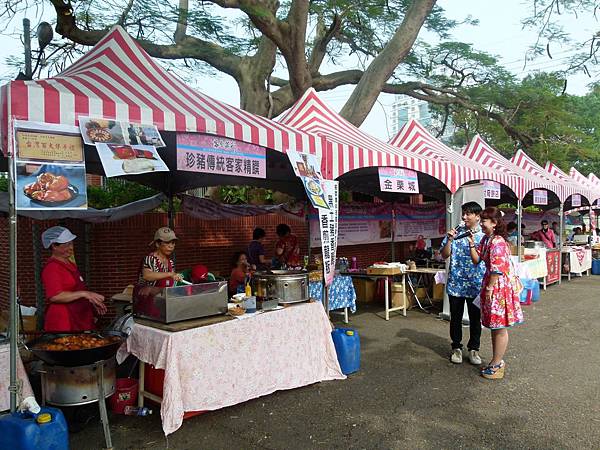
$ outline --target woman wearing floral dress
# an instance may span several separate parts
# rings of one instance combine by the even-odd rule
[[[469,237],[471,257],[476,264],[483,260],[486,266],[482,289],[480,296],[482,325],[491,330],[493,356],[488,366],[481,369],[481,375],[486,378],[493,379],[503,378],[506,364],[503,359],[508,345],[508,328],[524,321],[519,299],[519,294],[522,287],[512,267],[510,259],[510,247],[506,239],[506,225],[503,220],[500,210],[494,207],[488,207],[481,214],[481,227],[485,235],[477,247],[472,236]]]

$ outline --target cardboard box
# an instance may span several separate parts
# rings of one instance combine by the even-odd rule
[[[22,316],[23,320],[22,325],[19,323],[20,332],[31,333],[36,331],[37,321],[37,315],[30,316],[26,316]],[[9,311],[7,310],[0,313],[0,330],[8,330],[9,324]],[[23,325],[24,330],[20,329]]]
[[[402,283],[395,282],[391,284],[391,305],[393,308],[398,307],[404,307],[408,308],[408,298],[403,296],[404,288]],[[406,300],[406,306],[404,304]]]
[[[375,287],[375,281],[373,280],[362,278],[353,278],[354,289],[355,289],[357,300],[359,302],[366,303],[370,303],[374,301]]]
[[[433,291],[433,301],[443,301],[445,286],[445,284],[434,284]]]
[[[367,274],[372,275],[398,275],[402,274],[402,273],[401,269],[396,267],[384,268],[380,268],[368,267],[367,270]]]

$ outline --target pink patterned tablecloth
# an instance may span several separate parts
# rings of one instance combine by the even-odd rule
[[[326,380],[343,379],[331,336],[331,326],[321,303],[306,303],[275,311],[267,312],[243,320],[237,319],[217,324],[174,333],[136,324],[126,343],[119,351],[118,358],[120,362],[130,353],[157,368],[165,370],[164,390],[161,414],[163,430],[166,435],[174,432],[182,425],[184,412],[219,409],[272,393],[278,390],[291,389]]]
[[[8,344],[0,345],[0,411],[4,411],[10,409],[10,395],[8,390],[10,383],[10,351]],[[18,402],[26,397],[33,396],[33,392],[31,386],[20,357],[17,358],[17,374],[22,383],[22,395],[20,399],[17,399]]]

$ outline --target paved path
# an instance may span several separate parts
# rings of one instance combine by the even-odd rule
[[[447,358],[449,350],[448,323],[414,311],[405,318],[397,316],[386,322],[364,309],[352,318],[351,326],[359,330],[362,348],[362,370],[345,381],[330,382],[278,393],[243,404],[210,413],[185,421],[181,429],[167,439],[170,449],[421,449],[465,448],[470,449],[570,449],[600,448],[600,277],[590,276],[547,288],[540,302],[525,309],[526,324],[511,332],[506,378],[500,381],[480,379],[476,368],[468,364],[452,365]],[[159,417],[134,418],[112,416],[113,441],[116,449],[164,449],[168,445],[160,429]],[[92,425],[71,439],[74,450],[101,448],[101,427]],[[489,331],[483,331],[482,356],[487,360],[491,355]]]

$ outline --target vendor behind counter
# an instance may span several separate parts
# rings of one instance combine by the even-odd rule
[[[44,248],[51,250],[51,255],[42,271],[41,278],[44,286],[47,304],[44,321],[44,330],[52,332],[73,332],[91,330],[95,329],[95,315],[104,315],[107,310],[103,296],[97,293],[89,291],[74,261],[73,241],[77,238],[71,231],[64,227],[56,226],[48,229],[42,234],[42,241]]]

